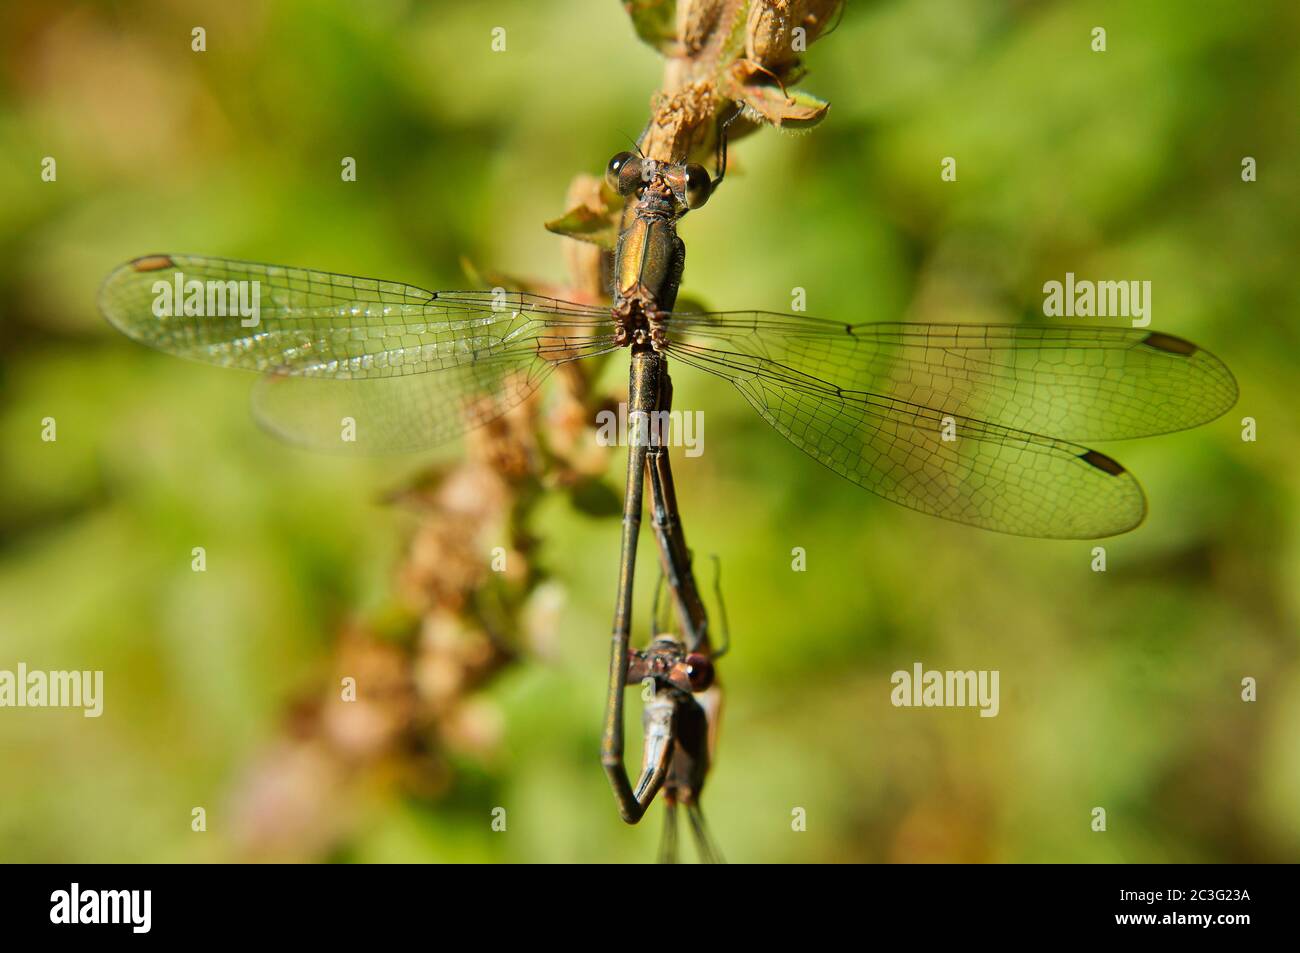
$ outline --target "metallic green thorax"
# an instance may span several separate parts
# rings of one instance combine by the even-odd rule
[[[657,314],[673,309],[684,267],[685,245],[676,233],[676,222],[684,210],[669,183],[656,171],[649,176],[643,194],[625,210],[616,250],[613,295],[615,316],[623,343],[633,344],[650,338],[650,343],[657,345]]]

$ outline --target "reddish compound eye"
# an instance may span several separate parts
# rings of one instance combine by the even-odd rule
[[[687,672],[692,692],[701,692],[706,690],[712,685],[714,678],[714,670],[712,662],[707,656],[697,653],[692,653],[687,656],[686,661]]]

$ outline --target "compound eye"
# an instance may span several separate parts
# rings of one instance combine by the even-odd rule
[[[642,183],[641,166],[640,158],[629,152],[624,151],[617,154],[611,159],[606,169],[605,178],[607,185],[619,194],[625,196],[633,194]]]
[[[689,209],[698,209],[706,203],[712,191],[712,185],[707,171],[700,164],[690,163],[685,168],[685,188],[686,204]]]
[[[711,660],[705,655],[691,652],[686,659],[687,674],[693,692],[701,692],[706,690],[712,685],[714,678],[714,669]]]

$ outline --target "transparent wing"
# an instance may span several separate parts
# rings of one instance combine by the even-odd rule
[[[526,351],[515,349],[426,374],[343,380],[291,373],[272,373],[259,380],[253,391],[253,412],[260,425],[282,440],[315,450],[372,454],[411,452],[435,447],[504,414],[532,394],[559,364],[615,349],[610,334],[607,341],[574,342],[563,337],[538,341]]]
[[[670,341],[666,351],[681,361],[730,381],[774,428],[802,450],[838,474],[888,500],[919,511],[998,532],[1045,538],[1099,538],[1124,532],[1138,526],[1145,514],[1145,498],[1136,480],[1113,459],[1081,446],[871,392],[847,390],[761,357]]]
[[[882,323],[845,325],[802,316],[760,312],[671,315],[666,324],[671,335],[740,355],[763,358],[843,389],[881,395],[944,413],[968,417],[1005,427],[1080,441],[1123,439],[1177,431],[1213,420],[1235,404],[1238,387],[1229,369],[1211,353],[1175,336],[1139,329]]]
[[[254,392],[254,411],[262,425],[291,442],[323,449],[370,452],[417,450],[433,446],[502,413],[523,400],[559,364],[613,349],[613,327],[608,310],[517,292],[432,292],[411,285],[297,268],[195,256],[158,255],[137,259],[116,269],[105,282],[98,299],[105,317],[123,333],[155,348],[190,359],[268,374]]]

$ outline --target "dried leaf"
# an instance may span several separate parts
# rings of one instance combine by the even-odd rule
[[[780,75],[785,82],[791,81],[786,71],[796,64],[809,45],[824,33],[842,10],[842,0],[765,0],[751,4],[746,31],[746,54],[749,59]]]
[[[829,108],[829,103],[810,94],[796,90],[783,91],[779,86],[756,81],[765,78],[760,74],[753,75],[754,82],[738,81],[736,73],[744,74],[743,64],[737,64],[737,69],[732,71],[728,92],[730,97],[746,106],[750,118],[760,118],[773,126],[797,129],[806,129],[814,126],[824,118]]]
[[[551,232],[594,244],[611,251],[615,248],[619,223],[625,203],[624,199],[608,189],[601,187],[598,208],[589,203],[580,204],[572,208],[561,217],[545,223],[545,227]]]

